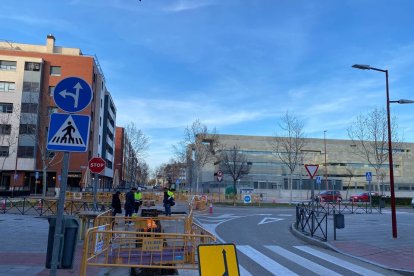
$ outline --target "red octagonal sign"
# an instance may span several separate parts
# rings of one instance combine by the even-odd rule
[[[94,158],[90,159],[88,164],[89,166],[90,171],[94,173],[99,173],[103,171],[105,167],[105,160],[100,157],[92,157]]]

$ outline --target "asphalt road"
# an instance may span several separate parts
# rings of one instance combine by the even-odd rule
[[[295,208],[265,208],[243,207],[215,207],[213,214],[203,214],[195,218],[205,227],[217,235],[222,242],[236,244],[238,258],[241,275],[358,275],[400,275],[395,273],[361,261],[332,251],[309,245],[291,234],[290,227],[295,219]]]

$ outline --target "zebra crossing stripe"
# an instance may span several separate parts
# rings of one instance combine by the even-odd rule
[[[307,269],[319,275],[324,275],[329,276],[327,275],[337,276],[342,275],[335,272],[322,266],[302,257],[283,248],[279,246],[264,246],[273,252]]]
[[[289,275],[289,276],[298,275],[292,271],[273,260],[250,246],[246,245],[237,245],[236,248],[255,262],[274,275],[276,275],[275,273],[277,273],[277,275]]]
[[[342,267],[346,269],[362,275],[377,276],[384,275],[373,271],[338,258],[325,253],[319,251],[307,246],[293,246],[296,248],[302,251],[322,259],[326,261]]]

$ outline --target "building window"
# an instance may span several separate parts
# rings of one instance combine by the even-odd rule
[[[54,90],[55,90],[55,86],[49,86],[49,95],[52,96],[53,96]]]
[[[18,157],[23,158],[33,158],[34,156],[34,147],[32,146],[19,146],[18,149]]]
[[[23,82],[23,92],[40,92],[40,83],[36,82]]]
[[[7,146],[0,146],[0,157],[8,157],[9,155],[9,147]]]
[[[37,113],[38,105],[37,103],[22,103],[21,106],[21,113]]]
[[[15,90],[15,83],[13,82],[8,82],[0,81],[0,92],[14,92]]]
[[[36,133],[36,125],[34,124],[20,124],[19,130],[19,134],[27,134],[31,135]]]
[[[61,76],[61,67],[59,66],[51,66],[50,69],[50,75],[53,76]]]
[[[28,71],[40,71],[40,63],[32,62],[25,62],[25,70]]]
[[[16,71],[16,61],[12,61],[0,60],[0,70],[12,71]]]
[[[0,113],[12,113],[13,111],[13,104],[11,103],[0,103]]]
[[[11,133],[11,125],[9,124],[0,124],[0,135],[10,135]]]

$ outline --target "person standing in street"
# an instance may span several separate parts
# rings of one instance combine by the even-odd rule
[[[166,187],[164,189],[164,197],[163,202],[165,209],[165,215],[167,216],[171,216],[171,206],[175,205],[174,198],[174,193],[171,191]]]
[[[129,224],[131,223],[130,219],[134,211],[135,202],[135,198],[134,196],[136,190],[138,190],[134,187],[126,194],[125,199],[125,206],[124,204],[125,212],[125,218],[127,223],[127,219],[129,219]]]
[[[122,214],[122,210],[120,197],[120,191],[115,191],[117,192],[112,195],[112,201],[111,206],[113,211],[112,214],[115,217],[117,213]]]
[[[137,188],[139,189],[136,192],[135,190],[134,197],[134,210],[135,214],[138,214],[139,208],[142,204],[142,195],[141,188]]]

